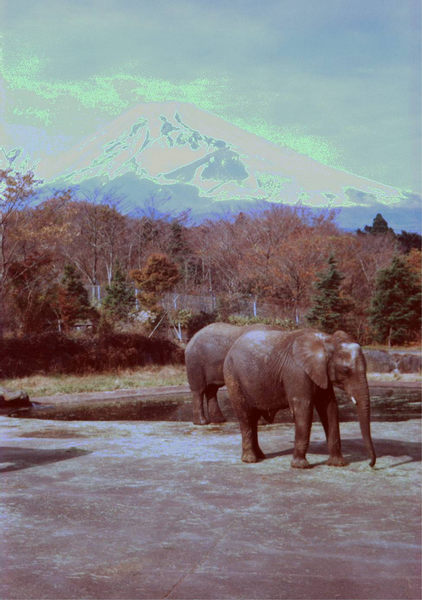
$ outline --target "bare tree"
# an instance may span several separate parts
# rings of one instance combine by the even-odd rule
[[[14,239],[9,234],[12,224],[18,220],[34,193],[34,186],[39,182],[34,179],[33,173],[22,174],[8,169],[5,170],[1,169],[0,172],[0,338],[3,334],[4,322],[4,301],[6,292],[9,267],[14,258],[16,250],[19,243],[19,239]]]

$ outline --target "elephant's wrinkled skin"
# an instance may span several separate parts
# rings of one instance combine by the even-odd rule
[[[226,355],[233,343],[245,332],[258,329],[271,329],[265,325],[240,326],[224,323],[213,323],[198,331],[187,344],[185,351],[185,360],[188,382],[192,392],[193,412],[193,424],[204,425],[210,423],[224,423],[225,418],[220,409],[217,399],[217,390],[224,385],[223,366]]]
[[[313,408],[315,406],[325,431],[329,452],[328,465],[342,466],[346,464],[341,452],[338,408],[333,385],[340,387],[349,395],[356,406],[363,438],[371,460],[370,465],[374,466],[376,458],[370,434],[370,403],[365,361],[361,347],[350,339],[348,335],[340,331],[330,335],[307,329],[287,333],[272,331],[253,331],[245,333],[234,342],[226,357],[224,365],[224,377],[232,405],[239,421],[242,438],[242,461],[254,462],[265,457],[258,443],[257,423],[260,415],[265,411],[275,412],[281,408],[289,407],[295,423],[295,442],[291,467],[304,468],[310,467],[306,457],[312,424]]]

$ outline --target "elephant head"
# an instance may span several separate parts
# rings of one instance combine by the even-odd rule
[[[349,336],[343,331],[338,331],[333,334],[329,335],[311,330],[305,330],[302,335],[298,336],[293,343],[292,352],[295,361],[300,364],[315,384],[321,388],[327,389],[330,383],[345,391],[356,407],[363,439],[370,457],[370,467],[375,465],[376,457],[371,437],[370,426],[370,401],[368,385],[366,377],[366,365],[364,356],[360,345],[353,342]]]

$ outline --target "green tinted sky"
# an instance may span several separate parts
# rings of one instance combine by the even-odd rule
[[[420,191],[420,0],[175,0],[0,0],[1,57],[0,134],[6,147],[22,146],[34,156],[67,148],[139,102],[171,100],[189,101],[268,139],[289,146],[329,164],[389,184],[416,191]]]

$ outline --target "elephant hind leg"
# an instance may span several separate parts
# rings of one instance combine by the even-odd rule
[[[248,407],[247,403],[237,379],[230,373],[225,376],[226,384],[233,409],[238,419],[239,423],[242,441],[242,450],[241,461],[248,463],[254,463],[265,457],[258,444],[257,422],[258,424],[259,413]]]
[[[254,451],[257,458],[259,460],[265,459],[265,455],[261,449],[258,442],[258,423],[261,413],[257,411],[253,411],[249,416],[249,420],[252,433],[252,442]]]
[[[258,426],[259,414],[254,411],[245,411],[241,417],[238,415],[242,439],[242,461],[248,463],[254,463],[265,458],[265,456],[260,447],[258,441]]]
[[[192,396],[193,418],[193,423],[197,425],[205,425],[209,423],[209,421],[204,412],[204,391],[192,391]]]
[[[211,385],[206,388],[205,394],[207,399],[208,415],[210,423],[222,423],[226,421],[226,420],[220,408],[218,403],[217,396],[218,386],[214,385]]]

